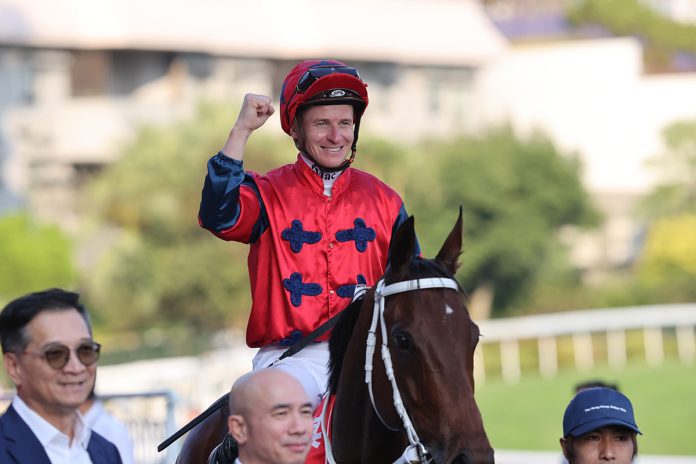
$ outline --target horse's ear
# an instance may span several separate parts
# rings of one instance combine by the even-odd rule
[[[416,244],[416,238],[414,226],[414,216],[409,216],[399,227],[393,237],[390,245],[388,265],[392,278],[399,280],[407,276],[409,264],[413,257]]]
[[[449,234],[438,254],[435,259],[442,264],[454,275],[459,267],[458,259],[461,253],[462,243],[462,208],[460,205],[458,218],[452,230]]]

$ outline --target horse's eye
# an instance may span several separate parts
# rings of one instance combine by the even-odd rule
[[[394,334],[393,337],[395,345],[398,349],[405,350],[409,349],[410,347],[410,342],[409,337],[405,334],[400,332]]]

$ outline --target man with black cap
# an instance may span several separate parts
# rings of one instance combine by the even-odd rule
[[[559,440],[564,455],[570,464],[600,464],[606,462],[617,464],[628,464],[634,461],[638,451],[636,435],[641,433],[636,424],[631,402],[625,395],[611,388],[598,387],[585,389],[577,393],[566,408],[563,419],[563,437]]]

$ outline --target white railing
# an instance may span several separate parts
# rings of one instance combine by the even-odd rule
[[[673,329],[675,333],[678,357],[683,364],[693,364],[696,359],[696,337],[693,332],[696,325],[696,303],[588,310],[527,316],[477,322],[483,335],[476,353],[475,372],[477,381],[485,381],[485,367],[484,346],[497,343],[500,347],[501,375],[506,382],[515,383],[521,378],[520,342],[536,339],[539,371],[543,377],[552,377],[558,372],[558,338],[570,336],[572,340],[575,367],[580,370],[590,370],[596,362],[593,345],[593,334],[604,334],[606,338],[607,364],[613,368],[623,368],[627,362],[626,332],[630,330],[642,330],[646,363],[655,366],[662,364],[665,354],[663,335],[664,329]]]

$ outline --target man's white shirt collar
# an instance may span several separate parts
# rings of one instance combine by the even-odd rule
[[[12,405],[22,420],[28,425],[48,454],[52,462],[55,462],[51,451],[62,448],[67,449],[79,446],[84,452],[79,454],[88,456],[86,451],[88,446],[91,435],[91,429],[87,427],[81,414],[77,410],[76,415],[73,446],[71,447],[69,441],[69,437],[47,421],[37,413],[30,408],[17,394],[12,401]]]

